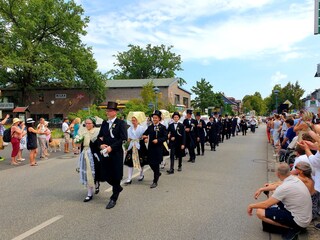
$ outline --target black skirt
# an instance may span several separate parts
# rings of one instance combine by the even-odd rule
[[[141,139],[140,144],[140,149],[138,149],[138,153],[139,157],[140,165],[142,167],[146,165],[148,165],[147,150],[144,142]],[[132,154],[132,149],[130,149],[127,153],[125,157],[124,164],[125,165],[129,167],[133,167]]]

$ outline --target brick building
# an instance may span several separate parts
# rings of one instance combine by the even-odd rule
[[[22,93],[13,88],[1,89],[0,108],[1,115],[9,114],[14,117],[26,118],[31,117],[37,120],[41,117],[48,119],[56,118],[61,119],[69,114],[69,112],[76,112],[79,110],[87,108],[94,102],[94,98],[89,96],[86,90],[78,88],[40,88],[30,95],[27,101],[23,106],[17,104],[21,101]],[[181,104],[185,105],[185,107],[190,107],[190,103],[191,93],[178,86],[178,79],[174,78],[169,78],[167,79],[159,79],[115,80],[108,80],[106,84],[106,101],[115,101],[120,103],[124,103],[129,100],[135,98],[141,98],[140,93],[143,86],[151,81],[159,88],[159,96],[164,102],[168,102],[174,105]]]
[[[166,78],[164,79],[141,79],[119,80],[110,80],[106,82],[107,88],[106,95],[108,101],[115,101],[120,103],[124,103],[129,100],[135,98],[141,98],[140,94],[142,87],[152,81],[154,86],[159,88],[159,95],[164,103],[170,103],[174,105],[185,105],[186,109],[190,107],[191,93],[185,90],[178,85],[178,78]]]

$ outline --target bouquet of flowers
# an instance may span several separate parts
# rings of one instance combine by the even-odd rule
[[[123,141],[122,148],[123,146],[124,151],[127,151],[130,144],[128,141]]]
[[[76,135],[74,139],[74,142],[77,144],[79,144],[83,142],[84,138],[83,136]]]

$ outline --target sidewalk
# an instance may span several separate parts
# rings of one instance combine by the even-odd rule
[[[273,156],[274,152],[274,150],[270,143],[266,143],[267,145],[267,168],[268,182],[273,182],[278,180],[275,174],[275,170],[278,163],[279,163],[278,158],[277,158]],[[320,238],[320,231],[314,228],[314,224],[315,223],[311,222],[308,228],[306,233],[303,233],[299,235],[299,239],[302,240],[319,240]],[[281,236],[276,234],[271,234],[271,239],[281,239]],[[319,217],[317,221],[318,222],[320,221]]]

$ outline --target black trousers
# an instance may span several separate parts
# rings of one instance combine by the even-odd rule
[[[204,149],[204,144],[205,146],[204,141],[201,141],[201,139],[198,143],[198,140],[196,146],[197,144],[197,154],[200,155],[200,145],[201,147],[201,151],[203,154],[205,150]]]
[[[170,151],[170,170],[174,170],[174,164],[176,152],[176,148],[174,147],[172,147]],[[182,167],[182,157],[178,157],[178,166],[179,168]]]
[[[117,201],[118,198],[120,193],[122,190],[122,188],[120,184],[121,182],[121,180],[117,180],[109,179],[107,181],[112,187],[113,194],[111,194],[113,195],[109,198],[115,201]]]
[[[193,147],[188,147],[188,150],[190,157],[191,160],[195,160],[196,156],[195,155],[195,148]]]
[[[159,164],[149,164],[151,169],[152,169],[154,173],[154,177],[153,182],[156,183],[158,182],[160,175],[160,171]]]
[[[212,149],[215,150],[216,146],[216,142],[210,142],[211,151]]]

